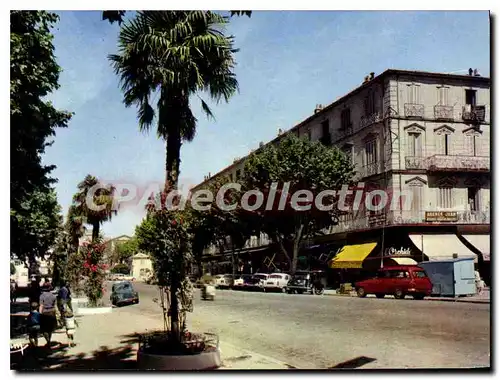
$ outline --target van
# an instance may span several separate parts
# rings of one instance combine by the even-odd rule
[[[432,284],[424,269],[415,265],[405,265],[403,266],[397,266],[385,267],[379,270],[376,276],[373,278],[361,281],[355,283],[355,287],[358,297],[364,298],[369,294],[374,294],[378,298],[383,298],[387,295],[393,295],[397,299],[403,299],[407,295],[412,295],[414,299],[422,300],[426,296],[430,296],[432,291]]]

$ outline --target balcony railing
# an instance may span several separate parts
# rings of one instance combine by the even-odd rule
[[[371,163],[366,165],[364,168],[364,170],[365,176],[369,176],[377,174],[378,172],[379,165],[378,162],[374,162],[376,163]]]
[[[409,156],[405,157],[405,168],[410,170],[415,169],[424,169],[432,172],[441,171],[461,171],[465,172],[474,171],[490,171],[490,158],[486,156],[445,155],[435,155],[430,157],[421,157]]]
[[[368,116],[362,116],[360,122],[360,129],[364,128],[372,124],[382,121],[382,114],[379,112],[375,112]]]
[[[478,106],[466,105],[465,107],[464,105],[462,112],[462,116],[463,120],[471,122],[484,122],[485,120],[486,108],[483,104],[482,106]]]
[[[337,133],[336,135],[337,139],[341,139],[352,134],[353,133],[353,129],[352,124],[350,126],[344,127],[339,128]]]
[[[428,165],[427,170],[432,171],[490,171],[490,157],[472,156],[463,156],[459,155],[455,156],[445,155],[435,155],[428,158]]]
[[[405,117],[410,118],[424,118],[425,113],[425,109],[423,104],[418,104],[406,103],[404,106]]]
[[[435,106],[434,107],[434,115],[435,119],[442,120],[452,120],[454,119],[453,110],[453,106],[437,105]]]
[[[421,169],[427,169],[427,159],[429,158],[412,156],[408,156],[406,157],[405,158],[405,168],[410,170]]]

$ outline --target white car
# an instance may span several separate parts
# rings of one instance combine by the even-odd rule
[[[215,283],[215,287],[218,288],[228,287],[229,285],[229,278],[225,277],[229,275],[215,275],[214,278]]]
[[[266,280],[264,285],[264,289],[267,291],[274,291],[278,290],[283,292],[286,290],[286,286],[291,278],[292,277],[288,274],[284,273],[272,273]]]
[[[250,288],[253,288],[257,290],[265,290],[264,286],[269,276],[269,274],[261,273],[255,273],[250,281]]]
[[[244,275],[237,276],[237,277],[234,281],[233,288],[236,289],[242,289],[248,285],[248,280],[252,278],[252,275],[248,274],[242,274]]]

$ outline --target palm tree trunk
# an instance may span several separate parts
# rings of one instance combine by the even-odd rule
[[[97,242],[97,241],[99,237],[100,223],[98,222],[93,224],[92,235],[92,242]]]

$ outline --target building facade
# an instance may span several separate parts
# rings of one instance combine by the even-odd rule
[[[357,172],[356,179],[366,189],[384,189],[398,206],[394,210],[387,207],[379,211],[368,211],[363,207],[342,217],[339,224],[330,228],[325,235],[310,244],[314,245],[337,242],[341,245],[377,241],[377,248],[368,255],[381,263],[384,257],[407,256],[420,259],[447,259],[459,256],[474,256],[485,278],[489,283],[490,232],[490,79],[478,75],[471,70],[469,75],[458,75],[398,70],[388,70],[376,77],[373,73],[357,88],[326,107],[317,106],[312,115],[286,133],[292,133],[329,145],[336,145],[351,157]],[[214,178],[224,176],[237,181],[242,174],[244,157],[215,175],[207,177],[200,186]],[[247,242],[247,248],[258,249],[271,243],[264,235]],[[207,254],[215,254],[216,248],[207,248]],[[285,134],[280,134],[272,143],[277,142]]]

